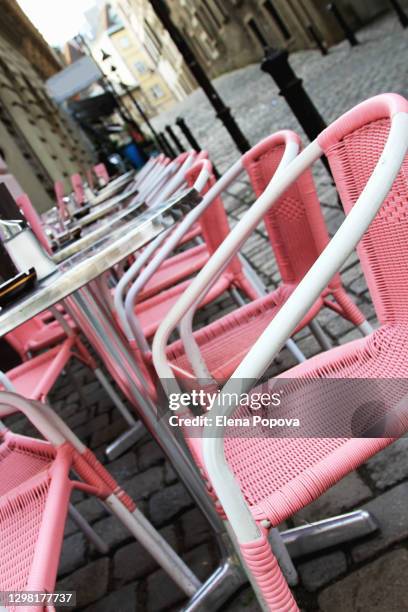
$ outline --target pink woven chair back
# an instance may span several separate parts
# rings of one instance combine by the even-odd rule
[[[16,202],[23,213],[37,239],[43,247],[47,253],[51,254],[51,249],[49,241],[45,233],[40,217],[35,209],[32,204],[27,194],[22,194],[16,198]]]
[[[389,194],[359,245],[357,249],[379,321],[383,324],[408,323],[408,217],[408,159],[406,158]],[[366,101],[348,113],[342,124],[344,134],[340,133],[338,125],[336,133],[322,140],[346,214],[350,211],[368,180],[383,150],[390,128],[390,118],[396,107],[408,112],[408,102],[399,96],[391,94],[385,94]],[[350,130],[350,118],[355,120]]]
[[[222,199],[219,195],[201,216],[199,221],[201,228],[201,232],[211,256],[214,253],[229,233],[230,228]],[[203,155],[200,160],[193,165],[186,175],[186,181],[189,186],[193,186],[201,170],[203,162],[208,164],[211,174],[206,186],[202,192],[203,196],[215,184],[216,180],[212,171],[212,163],[205,159],[204,151]],[[233,273],[237,274],[241,272],[241,265],[238,258],[234,258],[228,266],[228,270]]]
[[[276,258],[282,281],[289,284],[298,283],[304,276],[329,240],[327,231],[320,207],[311,172],[307,171],[293,184],[268,212],[264,219],[268,235]],[[300,147],[300,139],[295,133],[288,131],[282,131],[263,140],[243,156],[242,160],[251,182],[256,197],[261,196],[277,169],[288,141],[295,140]]]
[[[0,552],[0,589],[13,591],[38,590],[49,592],[54,590],[69,500],[72,489],[68,476],[71,460],[68,450],[55,451],[48,443],[14,435],[9,432],[0,443],[1,478],[0,527],[2,546]],[[40,605],[30,607],[33,610],[50,610],[55,608]],[[29,610],[28,605],[19,609]],[[10,607],[11,611],[19,607]]]
[[[108,183],[110,179],[109,180],[109,175],[105,165],[106,164],[100,163],[96,165],[95,165],[93,169],[97,177],[101,179],[106,183]]]
[[[64,186],[62,181],[56,181],[54,184],[54,188],[56,199],[58,209],[59,213],[61,219],[64,220],[69,218],[69,214],[65,203],[63,197],[64,199]]]
[[[93,170],[90,168],[89,167],[86,171],[86,178],[88,185],[92,191],[95,187],[94,175]]]
[[[85,201],[85,194],[82,179],[80,174],[76,173],[71,176],[71,183],[74,193],[76,202],[80,207]]]

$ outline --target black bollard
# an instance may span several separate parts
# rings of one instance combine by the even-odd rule
[[[326,124],[306,92],[302,85],[302,80],[294,72],[288,61],[288,51],[281,49],[269,49],[266,53],[261,65],[262,70],[270,75],[278,86],[280,90],[279,94],[284,97],[302,127],[310,140],[314,140],[321,131],[327,127]]]
[[[320,51],[323,56],[325,56],[329,53],[323,41],[320,36],[317,32],[312,24],[308,24],[310,25],[307,25],[307,29]]]
[[[408,18],[406,14],[398,1],[399,0],[390,0],[391,5],[395,11],[400,22],[403,28],[406,28],[408,25]]]
[[[185,149],[170,125],[165,125],[165,129],[172,142],[179,153],[184,153]]]
[[[164,0],[150,0],[150,4],[179,51],[198,84],[203,90],[209,101],[215,110],[217,116],[223,124],[240,152],[244,154],[250,147],[248,141],[235,120],[229,108],[225,104],[205,72],[190,46],[185,39],[184,35],[172,21],[170,12]]]
[[[187,141],[195,151],[199,152],[201,149],[201,147],[195,138],[190,129],[187,125],[185,121],[182,117],[177,117],[175,122],[183,134]]]
[[[169,153],[164,144],[160,133],[156,133],[156,140],[158,147],[160,150],[164,155],[168,156],[168,152]]]
[[[159,132],[159,135],[167,155],[169,157],[174,159],[177,155],[176,151],[173,148],[164,133],[165,132]]]
[[[343,16],[334,2],[327,5],[327,10],[331,12],[337,21],[340,28],[342,29],[345,36],[348,40],[351,46],[357,46],[359,43],[355,35],[348,25]]]
[[[262,71],[268,73],[279,87],[279,95],[283,96],[310,140],[313,141],[327,126],[325,122],[311,100],[307,93],[303,88],[302,81],[294,72],[288,61],[289,54],[286,50],[278,49],[269,49],[266,54],[261,66]],[[331,171],[327,159],[322,156],[322,161],[331,176]]]
[[[158,142],[158,136],[146,113],[144,111],[142,107],[133,94],[129,87],[125,83],[121,82],[121,86],[129,97],[143,120],[146,124],[152,134],[154,141]]]
[[[202,148],[199,144],[184,120],[182,117],[177,117],[175,122],[186,139],[193,149],[198,152],[202,150]],[[217,179],[220,178],[220,174],[216,168],[215,164],[212,164],[215,178]]]

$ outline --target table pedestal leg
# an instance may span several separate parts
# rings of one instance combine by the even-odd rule
[[[132,356],[107,316],[87,288],[82,288],[68,298],[67,303],[77,323],[89,341],[105,363],[106,368],[127,382],[127,386],[138,408],[138,414],[147,429],[163,450],[183,483],[194,499],[208,521],[217,539],[221,557],[220,565],[189,602],[186,608],[191,612],[197,610],[216,610],[245,582],[246,578],[225,527],[208,495],[203,481],[196,468],[184,444],[170,429],[166,420],[159,417],[157,408],[142,389],[139,369]],[[115,363],[114,370],[108,366]]]

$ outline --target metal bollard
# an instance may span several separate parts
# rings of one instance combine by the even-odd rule
[[[390,0],[391,5],[395,11],[400,22],[402,27],[405,28],[408,26],[408,18],[406,14],[398,1],[399,0]]]
[[[294,72],[288,61],[288,51],[281,49],[269,49],[266,54],[260,68],[271,76],[280,89],[279,94],[284,97],[302,127],[310,140],[314,140],[321,131],[327,127],[326,124],[306,92],[302,85],[302,80]]]
[[[272,77],[279,88],[279,95],[283,96],[310,140],[313,141],[327,126],[320,114],[302,85],[302,80],[294,72],[288,61],[289,53],[285,50],[269,49],[266,53],[265,57],[261,64],[261,69]],[[327,159],[323,156],[321,159],[330,175],[332,175]]]
[[[168,151],[166,150],[165,146],[162,141],[160,133],[156,133],[156,141],[158,149],[159,149],[163,154],[168,155]]]
[[[164,27],[167,31],[197,82],[207,97],[210,103],[216,111],[216,115],[223,124],[240,152],[245,153],[250,147],[249,143],[233,116],[229,107],[227,107],[210,80],[183,34],[178,28],[173,21],[167,4],[162,0],[150,0],[150,4]]]
[[[167,156],[174,159],[177,155],[170,143],[163,132],[159,132],[158,135],[161,141],[163,147]]]
[[[187,141],[192,147],[196,151],[198,152],[202,150],[202,148],[192,133],[190,129],[187,125],[185,121],[182,117],[177,117],[175,122],[178,127],[183,134]],[[216,164],[212,164],[213,169],[215,178],[217,179],[221,176],[215,165]]]
[[[308,24],[310,25],[307,25],[307,29],[320,51],[323,56],[325,56],[328,54],[328,50],[325,45],[323,41],[312,24]]]
[[[343,16],[334,2],[327,5],[327,10],[331,12],[337,21],[339,26],[342,30],[345,36],[348,40],[351,46],[357,46],[359,43],[355,35],[348,25]]]
[[[177,117],[175,122],[183,134],[187,141],[196,152],[200,151],[201,147],[195,138],[190,129],[187,125],[185,121],[182,117]]]
[[[184,153],[185,149],[170,125],[165,125],[165,129],[172,142],[178,151],[180,153]]]

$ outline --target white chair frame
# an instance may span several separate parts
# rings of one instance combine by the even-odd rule
[[[244,544],[258,539],[261,534],[226,459],[224,449],[224,429],[215,425],[217,416],[230,416],[236,407],[224,401],[226,394],[249,391],[255,381],[260,378],[278,352],[334,275],[338,271],[359,242],[383,203],[401,167],[408,149],[408,113],[398,112],[392,118],[390,131],[382,153],[368,182],[351,210],[334,236],[294,291],[242,361],[224,387],[212,410],[213,424],[205,427],[203,433],[203,458],[210,481],[239,543]],[[177,385],[174,374],[166,358],[166,346],[172,332],[201,296],[213,278],[219,274],[226,260],[233,255],[236,241],[245,239],[248,226],[255,227],[261,214],[272,205],[296,179],[322,155],[323,151],[317,140],[313,140],[283,171],[275,175],[264,192],[250,210],[238,224],[168,314],[158,329],[153,342],[153,360],[157,373],[162,380],[170,379],[173,392]]]

